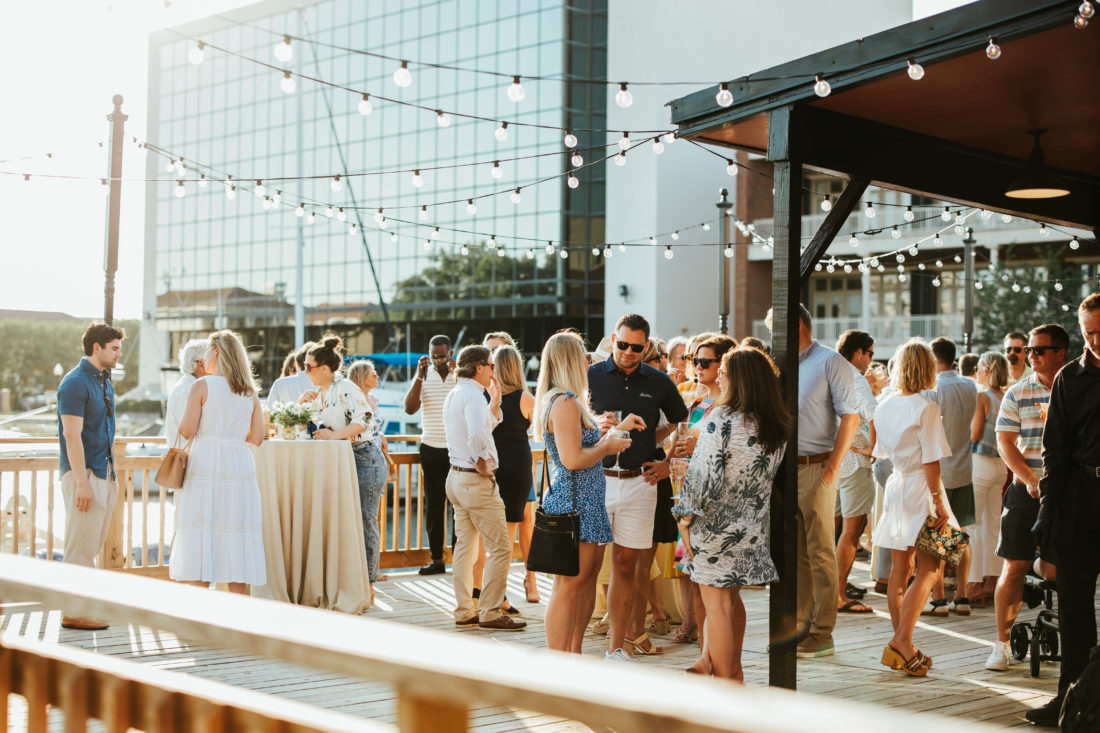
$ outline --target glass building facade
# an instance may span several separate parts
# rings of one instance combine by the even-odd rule
[[[148,153],[148,177],[171,178],[169,157],[184,156],[186,197],[178,198],[172,181],[147,184],[147,256],[154,255],[157,329],[171,334],[170,354],[186,339],[222,326],[243,332],[267,384],[294,341],[295,307],[302,303],[307,339],[335,329],[356,351],[423,350],[434,332],[476,341],[488,330],[508,330],[533,350],[552,332],[569,325],[593,334],[603,328],[603,263],[583,243],[604,241],[604,165],[578,170],[579,188],[569,188],[562,173],[573,168],[572,152],[579,152],[587,165],[615,150],[607,134],[578,131],[605,128],[607,87],[584,81],[606,81],[607,1],[509,3],[502,0],[384,3],[324,0],[298,8],[273,0],[152,36],[150,50],[149,141],[168,153]],[[411,86],[399,88],[392,77],[399,63],[355,51],[410,59]],[[293,58],[280,62],[272,52],[284,33],[310,40],[292,42]],[[516,72],[542,78],[521,80],[527,96],[517,104],[505,94]],[[297,76],[293,94],[281,90],[282,69],[348,88],[342,90]],[[566,259],[547,252],[547,242],[573,242]],[[577,130],[578,150],[566,151],[560,127]],[[188,61],[197,39],[207,44],[200,65]],[[431,67],[423,63],[500,72],[508,77]],[[452,112],[449,126],[441,127],[434,109]],[[265,209],[263,197],[279,194],[280,206]],[[509,121],[506,140],[496,139],[500,121]],[[370,94],[370,114],[359,111],[363,93]],[[228,175],[236,189],[231,199],[221,179]],[[421,106],[425,109],[386,102],[380,96]]]

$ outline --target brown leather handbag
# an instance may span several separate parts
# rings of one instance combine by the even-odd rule
[[[176,442],[168,451],[162,460],[154,479],[157,485],[168,488],[181,489],[184,481],[188,457],[188,451],[194,438],[193,436],[182,449],[177,447],[180,437],[177,433]]]

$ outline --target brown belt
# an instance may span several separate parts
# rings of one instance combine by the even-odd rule
[[[603,471],[604,475],[608,477],[623,478],[631,478],[638,477],[643,475],[641,469],[621,469],[605,468]]]
[[[800,456],[797,458],[799,465],[809,465],[823,462],[829,459],[832,453],[824,453],[822,454],[804,456]]]
[[[450,469],[454,471],[474,473],[479,473],[476,468],[471,468],[458,466],[451,464]]]

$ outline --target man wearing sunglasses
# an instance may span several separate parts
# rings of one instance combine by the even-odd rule
[[[1004,354],[1009,363],[1009,381],[1007,385],[1011,386],[1032,373],[1024,353],[1028,342],[1028,335],[1018,332],[1011,332],[1004,337]]]
[[[986,669],[1000,672],[1008,669],[1011,657],[1009,645],[1010,631],[1022,604],[1024,578],[1033,564],[1037,547],[1031,531],[1039,512],[1039,482],[1043,478],[1042,439],[1054,379],[1064,362],[1068,339],[1066,331],[1058,324],[1046,324],[1030,330],[1025,353],[1034,372],[1007,389],[1001,402],[995,426],[998,450],[1013,475],[1013,481],[1004,494],[999,536],[996,554],[1005,559],[994,595],[997,639],[985,665]],[[1055,578],[1055,550],[1049,543],[1038,547],[1041,573],[1048,581]]]
[[[637,637],[629,640],[635,653],[649,654],[657,651],[643,634],[646,597],[653,554],[653,533],[658,481],[670,475],[668,461],[657,461],[657,444],[667,438],[677,423],[687,418],[688,411],[669,375],[641,362],[649,343],[650,329],[647,319],[634,313],[619,318],[612,336],[610,357],[589,367],[588,376],[592,409],[601,415],[601,429],[605,431],[618,422],[613,413],[621,412],[624,420],[631,414],[642,420],[642,428],[631,431],[631,446],[617,457],[612,455],[603,460],[606,485],[605,501],[614,537],[611,555],[612,565],[607,602],[609,623],[608,650],[615,659],[625,659],[624,640],[633,625]],[[668,424],[663,430],[656,430],[662,413]]]
[[[105,540],[117,494],[112,448],[115,431],[114,409],[115,401],[110,372],[118,363],[121,353],[121,341],[125,335],[122,329],[100,322],[88,325],[82,339],[85,356],[63,379],[57,391],[59,458],[62,491],[66,514],[64,562],[91,567]],[[62,627],[93,630],[109,628],[106,622],[90,617],[63,616]]]

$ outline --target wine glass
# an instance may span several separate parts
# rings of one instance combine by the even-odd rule
[[[315,408],[311,410],[310,415],[311,422],[313,423],[314,427],[310,434],[310,438],[320,429],[323,423],[323,414],[321,410]]]
[[[613,427],[612,432],[614,438],[623,439],[629,439],[630,436],[628,431],[615,429]],[[621,424],[624,418],[624,413],[621,411],[610,411],[615,417],[615,426]],[[617,453],[614,468],[619,470],[620,466],[619,463],[620,453]]]
[[[671,470],[670,477],[673,489],[673,495],[675,496],[679,494],[689,466],[689,458],[677,457],[670,460]]]

